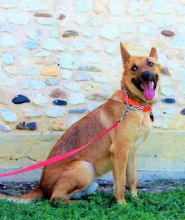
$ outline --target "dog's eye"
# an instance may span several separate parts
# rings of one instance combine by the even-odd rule
[[[148,60],[147,61],[147,65],[151,67],[153,67],[155,64],[152,62]]]
[[[131,68],[132,71],[134,72],[138,70],[138,67],[135,65],[134,64]]]

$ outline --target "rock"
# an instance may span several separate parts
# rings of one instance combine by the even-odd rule
[[[98,17],[95,17],[91,19],[91,24],[94,28],[95,27],[102,25],[103,21],[102,18]]]
[[[33,103],[35,103],[36,105],[43,106],[48,103],[48,99],[43,95],[39,93],[38,92],[35,96],[34,94]]]
[[[167,129],[169,128],[169,122],[166,118],[162,118],[160,117],[156,119],[155,118],[153,125],[154,128]]]
[[[52,14],[46,13],[37,12],[33,15],[36,17],[43,17],[47,18],[50,17],[48,18],[52,17]]]
[[[3,119],[7,122],[16,122],[17,121],[17,117],[15,113],[10,110],[5,108],[1,108],[0,110],[0,114]]]
[[[88,17],[82,14],[80,14],[73,19],[73,20],[76,24],[81,25],[85,25],[89,19]]]
[[[158,31],[158,29],[156,27],[156,26],[149,25],[151,26],[145,25],[140,25],[139,28],[140,33],[143,35],[147,36],[151,36],[156,35],[156,34]]]
[[[38,43],[35,41],[28,41],[24,43],[24,44],[27,49],[31,50],[35,49],[39,47],[39,43]]]
[[[14,58],[12,54],[6,53],[2,55],[2,59],[4,63],[10,65],[8,64],[13,64],[14,62]]]
[[[70,71],[65,70],[64,72],[63,70],[62,77],[63,79],[67,80],[71,79],[72,75],[72,72]]]
[[[164,30],[160,32],[162,33],[161,34],[167,37],[171,37],[175,35],[176,34],[172,31],[168,30]]]
[[[18,72],[19,72],[17,68],[12,66],[3,66],[3,69],[9,74],[18,74]]]
[[[59,73],[59,69],[55,67],[47,67],[42,71],[42,75],[45,76],[57,76]]]
[[[105,76],[101,75],[92,75],[93,81],[96,82],[103,83],[107,83],[107,78]]]
[[[29,68],[33,65],[32,61],[28,60],[27,58],[23,58],[22,60],[21,58],[20,64],[25,67]],[[24,55],[24,51],[22,55],[21,53],[21,56],[25,56],[29,54],[25,53]]]
[[[13,29],[13,25],[11,24],[4,23],[6,24],[0,24],[0,31],[3,32],[12,32]]]
[[[0,39],[0,45],[2,48],[6,48],[13,47],[17,46],[19,41],[18,40],[18,39],[8,34],[3,35]]]
[[[65,123],[64,119],[58,118],[54,118],[56,119],[51,119],[49,122],[49,128],[50,130],[61,131],[65,130]]]
[[[55,105],[64,106],[62,105],[67,105],[67,102],[63,100],[62,100],[57,99],[53,101],[53,104]]]
[[[37,73],[37,71],[33,69],[24,69],[22,72],[22,74],[31,76],[35,76]]]
[[[39,30],[41,29],[35,29],[37,30],[34,29],[30,29],[26,31],[26,35],[32,40],[37,43],[38,41],[39,43],[40,38],[42,34],[43,33]]]
[[[58,18],[60,20],[64,20],[66,16],[64,14],[60,14]]]
[[[142,2],[142,4],[140,4],[140,2],[134,0],[130,0],[127,5],[127,11],[129,15],[134,16],[139,16],[144,15],[142,16],[146,15],[149,9],[148,7],[149,7],[147,0],[146,2]],[[160,4],[159,2],[158,4]]]
[[[106,52],[110,54],[114,54],[118,49],[118,44],[112,44],[110,45],[106,48]]]
[[[3,23],[7,21],[7,17],[5,13],[1,12],[0,13],[0,22]]]
[[[0,85],[5,86],[11,87],[15,85],[16,84],[16,80],[11,77],[7,76],[5,73],[1,72],[0,77]]]
[[[162,99],[162,102],[169,104],[173,104],[176,103],[175,99],[173,98],[166,98]]]
[[[91,102],[87,104],[87,107],[88,111],[91,111],[95,109],[101,105],[101,103],[99,102]]]
[[[159,0],[154,0],[156,1],[152,1],[152,5],[150,6],[152,10],[151,9],[151,13],[152,13],[156,14],[154,13],[166,14],[170,14],[172,11],[173,6],[172,5],[169,1],[169,4],[165,4],[167,3],[163,1],[162,2]]]
[[[30,108],[27,108],[23,109],[23,111],[24,115],[25,113],[25,117],[29,118],[36,117],[40,117],[42,115],[40,111],[36,109]]]
[[[13,87],[16,83],[16,80],[13,78],[6,75],[5,73],[1,72],[0,77],[0,86],[7,86],[12,88],[12,85]]]
[[[109,96],[108,94],[102,93],[96,93],[88,95],[88,99],[91,100],[107,100]]]
[[[78,67],[78,61],[76,57],[71,53],[62,53],[59,58],[59,65],[61,68],[68,69],[77,69]]]
[[[173,88],[169,87],[164,87],[161,89],[161,93],[166,96],[171,96],[175,95],[176,92]]]
[[[102,50],[101,46],[97,43],[98,44],[91,44],[91,43],[88,45],[93,51],[98,52]]]
[[[36,130],[37,128],[37,123],[35,122],[29,122],[31,123],[27,123],[26,126],[28,130]]]
[[[119,37],[120,36],[120,32],[118,28],[114,25],[110,24],[108,24],[104,26],[103,27],[100,33],[100,35],[101,37],[109,40],[113,40]]]
[[[53,90],[52,90],[50,94],[51,97],[54,98],[60,98],[60,97],[64,99],[68,98],[67,97],[67,96],[66,92],[61,90],[58,88]]]
[[[53,18],[49,18],[45,19],[47,18],[37,17],[36,22],[41,25],[45,25],[49,26],[47,25],[52,26],[56,26],[57,20]]]
[[[1,0],[0,3],[0,8],[8,9],[11,8],[15,8],[17,5],[17,0]]]
[[[67,127],[69,127],[81,119],[78,117],[70,117],[68,121],[67,122]]]
[[[177,36],[173,38],[170,42],[170,46],[175,49],[181,49],[179,50],[185,49],[185,37],[180,35],[181,36]]]
[[[43,48],[47,50],[56,51],[64,51],[66,47],[65,44],[63,44],[58,40],[51,38],[50,38],[46,40],[43,45]]]
[[[62,36],[62,37],[66,38],[78,36],[80,34],[76,31],[70,30],[68,30],[64,32]]]
[[[95,14],[99,14],[103,12],[105,9],[106,8],[104,4],[102,4],[104,3],[99,1],[99,0],[96,0],[95,2],[94,0],[93,9],[95,13]]]
[[[102,60],[101,56],[95,53],[84,53],[86,54],[82,57],[82,61],[85,63],[90,63],[97,64],[102,62]]]
[[[171,106],[165,106],[163,109],[163,111],[161,115],[161,116],[165,118],[169,118],[174,117],[176,112],[175,108],[174,108]]]
[[[0,131],[11,131],[12,130],[9,126],[2,124],[0,124]]]
[[[90,79],[90,78],[89,74],[84,72],[81,72],[75,76],[74,80],[79,81],[89,81]]]
[[[101,68],[100,70],[98,67],[90,65],[83,65],[85,66],[80,66],[79,65],[78,70],[83,71],[96,72],[101,72]]]
[[[72,48],[72,50],[77,51],[83,51],[85,48],[85,43],[83,41],[78,39],[74,39],[70,44],[70,48]]]
[[[29,56],[29,51],[25,49],[20,49],[22,50],[18,50],[17,53],[18,56],[23,56],[21,57]],[[21,65],[25,66],[29,66],[27,65],[22,64],[26,62],[26,60],[26,58],[22,58],[24,59],[20,61]],[[28,63],[30,63],[32,62],[28,62],[27,60]]]
[[[161,67],[161,73],[164,75],[171,76],[169,69],[166,67]]]
[[[55,118],[62,117],[64,116],[65,110],[63,108],[59,107],[55,106],[57,107],[54,106],[52,106],[48,108],[47,112],[47,116]]]
[[[35,56],[40,57],[46,57],[50,55],[50,53],[45,51],[41,51],[43,52],[39,52],[35,54]]]
[[[18,94],[20,95],[18,95],[14,98],[12,100],[13,103],[16,104],[22,104],[23,103],[30,102],[30,101],[26,96],[22,95]]]
[[[22,12],[16,13],[18,12],[12,12],[8,13],[8,18],[9,22],[13,23],[11,24],[26,25],[30,20],[30,16],[28,16],[28,14]]]
[[[112,88],[110,84],[102,84],[101,87],[102,90],[106,92],[111,93],[113,92]]]
[[[84,12],[82,13],[92,11],[93,5],[93,0],[76,0],[75,3],[75,8],[77,12]]]
[[[48,9],[52,6],[51,5],[44,1],[40,0],[22,0],[20,5],[22,10],[27,11],[41,11],[50,10]]]
[[[93,29],[89,27],[88,27],[82,31],[82,35],[86,37],[91,37],[93,34]]]
[[[180,113],[183,115],[185,115],[185,108],[183,109],[182,109]]]
[[[57,29],[53,27],[50,29],[50,33],[51,37],[59,38],[59,33]]]
[[[28,89],[42,89],[46,87],[46,86],[45,82],[44,82],[40,80],[34,80],[28,79],[30,80],[23,80],[22,84],[23,82],[23,88]]]
[[[81,93],[71,93],[70,98],[69,100],[70,104],[74,105],[83,104],[85,103],[85,95]]]
[[[50,86],[54,86],[59,84],[60,81],[57,79],[53,78],[49,78],[46,80],[46,84]]]
[[[81,109],[72,109],[67,112],[77,114],[75,113],[80,114],[87,112],[89,110],[85,108]]]
[[[66,82],[64,83],[63,84],[64,88],[68,89],[66,90],[75,91],[80,91],[80,85],[78,83]]]
[[[119,4],[121,3],[117,0],[116,1],[114,0],[110,0],[108,7],[109,10],[111,15],[114,16],[118,16],[124,13],[124,11],[122,7],[123,4]]]
[[[16,129],[21,130],[36,130],[37,128],[37,123],[35,122],[31,122],[27,123],[23,121],[24,122],[20,122],[18,123],[20,124],[16,125]]]

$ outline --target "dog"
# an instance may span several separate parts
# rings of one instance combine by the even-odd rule
[[[129,190],[133,196],[137,196],[136,157],[136,151],[139,145],[145,140],[148,135],[151,125],[150,113],[152,104],[154,103],[160,87],[160,64],[157,63],[157,50],[154,48],[151,49],[149,56],[131,56],[122,43],[120,43],[121,53],[124,70],[121,81],[122,90],[117,91],[102,105],[89,113],[84,117],[70,127],[56,143],[49,154],[48,158],[54,157],[60,154],[63,154],[89,142],[113,124],[115,120],[122,118],[119,125],[105,136],[91,146],[71,157],[48,166],[44,167],[40,181],[37,187],[30,192],[20,196],[17,200],[24,202],[29,202],[45,196],[50,201],[57,199],[65,202],[74,196],[88,188],[95,179],[112,170],[114,183],[114,196],[118,204],[125,204],[124,192],[126,183],[127,183]]]

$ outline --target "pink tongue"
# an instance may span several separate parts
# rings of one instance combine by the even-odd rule
[[[143,93],[147,101],[148,100],[152,100],[154,98],[155,92],[154,87],[153,89],[154,86],[152,81],[147,82],[143,83],[142,82],[142,86],[144,91]]]

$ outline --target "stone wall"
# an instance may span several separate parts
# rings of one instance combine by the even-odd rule
[[[158,49],[159,61],[163,67],[167,67],[172,75],[162,77],[161,101],[154,107],[155,120],[154,125],[155,129],[180,130],[185,130],[185,64],[184,60],[185,54],[185,0],[174,1],[170,0],[87,0],[0,0],[0,46],[1,50],[0,57],[0,133],[8,132],[16,136],[20,134],[37,134],[59,130],[64,130],[87,113],[105,101],[115,90],[119,88],[122,69],[119,47],[119,42],[123,41],[132,55],[140,55],[148,54],[151,47],[154,46]],[[0,146],[5,149],[8,138]],[[14,104],[21,100],[26,102],[22,104]],[[22,94],[26,97],[18,97]],[[21,128],[27,130],[16,130]],[[38,147],[34,145],[33,150]],[[32,131],[26,129],[34,129]]]

